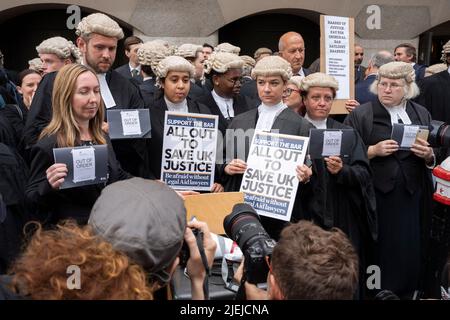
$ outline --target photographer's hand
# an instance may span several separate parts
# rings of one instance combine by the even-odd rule
[[[267,300],[269,299],[268,292],[265,290],[259,288],[255,285],[247,282],[244,282],[246,300]],[[238,283],[241,283],[243,275],[244,263],[244,258],[243,258],[241,263],[236,271],[234,275],[234,281]]]
[[[188,227],[185,232],[185,240],[189,248],[190,253],[190,257],[187,263],[187,272],[191,280],[191,284],[192,300],[200,300],[204,299],[203,286],[203,282],[206,276],[206,272],[202,262],[201,256],[196,242],[196,238],[191,229],[194,228],[203,232],[203,245],[209,268],[211,268],[213,263],[217,244],[213,239],[206,223],[197,220],[195,221],[188,222]]]

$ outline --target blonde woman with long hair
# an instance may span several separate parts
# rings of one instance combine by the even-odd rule
[[[60,219],[72,218],[84,225],[87,221],[91,208],[105,185],[120,180],[126,179],[131,176],[122,170],[117,160],[108,137],[102,131],[102,125],[104,117],[104,107],[100,92],[99,82],[94,72],[86,66],[73,64],[63,67],[57,74],[55,81],[52,99],[53,115],[51,122],[42,132],[38,142],[33,148],[31,154],[31,171],[29,183],[27,187],[27,199],[38,207],[40,216],[52,223],[57,223]],[[67,165],[60,163],[54,163],[53,148],[99,145],[108,144],[108,165],[109,175],[107,183],[59,190],[68,172]]]

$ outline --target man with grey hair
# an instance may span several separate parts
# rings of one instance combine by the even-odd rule
[[[384,64],[394,61],[394,59],[391,53],[384,50],[380,51],[372,56],[369,62],[369,64],[366,70],[366,76],[364,80],[358,82],[355,86],[355,99],[361,104],[371,101],[375,100],[376,96],[372,93],[371,93],[369,89],[371,85],[375,80],[379,69]]]
[[[111,68],[115,60],[118,40],[124,37],[122,29],[114,20],[102,13],[94,13],[82,19],[76,28],[77,44],[82,56],[83,64],[93,69],[96,73],[99,80],[101,93],[106,109],[132,109],[143,108],[144,104],[138,88],[125,78]],[[27,148],[35,144],[41,131],[48,125],[52,116],[52,106],[51,102],[54,80],[56,76],[56,71],[43,79],[35,95],[31,108],[33,116],[29,116],[24,132],[24,141]],[[116,141],[112,144],[117,157],[125,171],[137,176],[142,176],[144,170],[143,165],[144,153],[136,150],[145,150],[137,146],[140,142],[136,140]],[[109,131],[106,121],[104,127],[105,132]]]

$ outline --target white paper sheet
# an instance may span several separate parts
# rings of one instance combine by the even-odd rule
[[[341,151],[342,137],[343,132],[341,131],[324,131],[324,135],[323,146],[322,156],[339,156]]]
[[[402,140],[400,147],[405,148],[411,148],[413,143],[415,142],[419,128],[419,126],[404,126],[404,130]]]
[[[80,149],[73,149],[72,151],[74,172],[73,177],[73,182],[76,183],[95,179],[95,149],[91,147]]]
[[[121,119],[122,123],[123,133],[124,136],[133,135],[138,135],[142,134],[139,117],[139,113],[138,109],[133,111],[121,111]]]

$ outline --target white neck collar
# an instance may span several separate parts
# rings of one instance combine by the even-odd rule
[[[323,120],[314,120],[309,117],[308,113],[306,113],[304,118],[312,124],[318,129],[327,129],[327,118]]]

